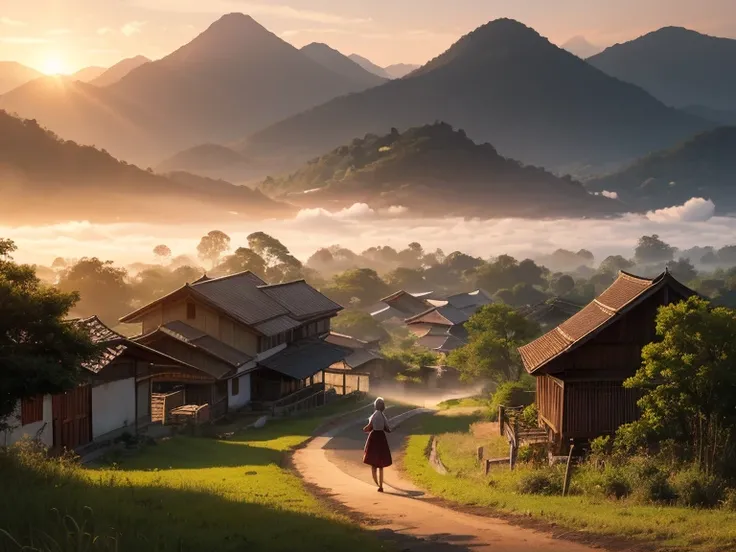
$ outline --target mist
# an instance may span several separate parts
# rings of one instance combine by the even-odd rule
[[[693,198],[684,204],[641,215],[629,214],[615,219],[564,219],[534,220],[513,218],[489,220],[454,218],[420,219],[399,205],[378,213],[363,203],[334,213],[321,209],[304,209],[291,219],[246,222],[233,213],[223,213],[221,223],[214,225],[176,225],[137,223],[94,224],[86,221],[72,221],[60,224],[32,226],[0,226],[0,235],[14,240],[19,248],[14,258],[20,262],[50,264],[55,257],[75,258],[93,256],[123,264],[153,260],[152,248],[161,243],[167,244],[175,255],[193,255],[200,237],[212,229],[222,230],[232,238],[232,248],[247,244],[246,237],[252,232],[263,231],[277,237],[300,259],[305,260],[319,248],[335,244],[357,251],[376,245],[388,245],[399,249],[416,240],[428,250],[440,248],[447,253],[458,250],[483,258],[504,254],[533,258],[548,254],[559,248],[574,250],[585,248],[593,252],[598,261],[609,255],[629,255],[642,235],[658,234],[665,241],[683,250],[698,245],[725,246],[736,242],[736,218],[714,216],[715,206],[709,199]]]

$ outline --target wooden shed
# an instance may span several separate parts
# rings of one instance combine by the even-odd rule
[[[623,382],[635,373],[641,365],[641,353],[643,346],[655,340],[655,320],[658,307],[683,300],[695,293],[665,272],[652,280],[621,272],[613,284],[589,304],[562,324],[519,349],[526,370],[536,378],[539,416],[540,425],[547,429],[549,438],[557,451],[564,451],[571,440],[587,441],[598,436],[612,434],[623,424],[636,420],[639,416],[637,402],[640,397],[638,390],[623,388]]]

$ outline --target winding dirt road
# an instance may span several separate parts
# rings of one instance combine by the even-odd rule
[[[389,540],[399,544],[399,549],[407,551],[438,552],[480,551],[507,552],[545,551],[554,552],[590,552],[595,549],[580,544],[559,540],[533,530],[514,526],[502,520],[459,512],[429,502],[425,493],[401,477],[393,467],[386,470],[385,493],[378,493],[371,479],[369,467],[362,465],[362,449],[365,438],[361,430],[365,420],[363,416],[357,423],[346,424],[312,440],[306,447],[295,452],[294,465],[306,482],[330,498],[339,502],[368,527],[381,532]],[[398,451],[405,436],[401,428],[389,436],[393,451]]]

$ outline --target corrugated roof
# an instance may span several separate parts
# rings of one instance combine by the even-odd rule
[[[345,359],[348,353],[345,349],[316,339],[306,339],[292,343],[283,350],[259,362],[258,365],[295,379],[302,380],[330,367],[334,363]]]
[[[676,281],[666,272],[654,279],[642,278],[622,271],[612,285],[596,299],[559,326],[530,343],[518,348],[525,367],[530,373],[540,368],[553,359],[583,343],[587,337],[609,325],[631,306],[667,284],[677,287],[684,295],[696,293]]]
[[[181,321],[175,321],[164,325],[159,328],[160,331],[180,341],[203,350],[232,366],[237,368],[254,359],[245,353],[236,349],[217,339]]]
[[[280,284],[258,286],[260,290],[287,310],[297,319],[309,318],[320,314],[342,310],[341,306],[328,298],[303,280]]]
[[[299,327],[302,324],[287,315],[282,315],[273,319],[262,322],[254,326],[255,329],[264,335],[270,337]]]

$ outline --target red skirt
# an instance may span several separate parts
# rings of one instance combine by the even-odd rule
[[[384,468],[392,465],[392,458],[385,432],[380,430],[372,430],[369,434],[365,444],[363,462],[377,468]]]

